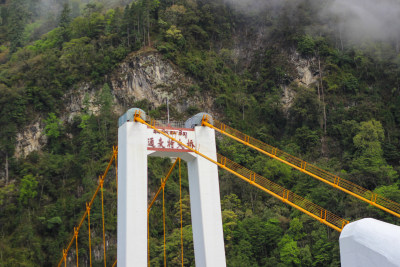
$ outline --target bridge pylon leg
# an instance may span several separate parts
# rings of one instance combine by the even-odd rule
[[[117,250],[118,266],[126,266],[147,267],[147,188],[148,184],[147,171],[147,126],[137,122],[128,121],[120,126],[118,130],[118,209]]]
[[[188,170],[191,210],[193,239],[195,254],[195,260],[196,266],[219,267],[226,266],[223,233],[220,198],[218,174],[218,166],[198,155],[195,159],[188,161]],[[207,127],[195,126],[196,142],[196,149],[200,152],[217,161],[215,138],[215,131]]]

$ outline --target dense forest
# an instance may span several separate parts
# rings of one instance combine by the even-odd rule
[[[228,125],[395,201],[400,203],[400,29],[385,23],[386,34],[374,35],[373,28],[362,37],[363,29],[358,28],[357,34],[352,34],[355,26],[330,10],[331,0],[264,1],[184,0],[89,1],[71,0],[1,0],[0,5],[0,239],[0,266],[53,266],[58,263],[76,225],[93,193],[117,142],[118,115],[113,108],[115,99],[108,75],[129,55],[151,49],[159,53],[195,82],[188,90],[214,96],[213,110],[206,110]],[[243,182],[227,172],[220,171],[220,187],[227,266],[340,266],[338,233],[324,225]],[[260,174],[350,221],[370,217],[397,224],[398,219],[244,146],[218,135],[217,142],[219,153]],[[167,235],[167,263],[172,266],[180,264],[179,181],[176,169],[166,187]],[[108,264],[116,258],[116,192],[115,171],[113,166],[105,183],[105,201]],[[65,120],[63,95],[87,83],[99,89],[93,102],[97,112],[91,112],[87,104],[71,121]],[[42,148],[22,156],[16,153],[17,135],[39,117],[43,123],[45,140]],[[163,242],[162,207],[159,201],[150,212],[151,266],[163,266]],[[187,170],[182,167],[183,182],[184,266],[194,266]],[[93,233],[94,266],[102,266],[101,207],[98,198],[91,213]],[[171,166],[171,159],[150,159],[149,174],[149,190],[153,196],[160,185],[160,180]],[[158,120],[167,118],[166,105],[155,106],[144,99],[129,104],[142,109]],[[315,81],[310,84],[299,83],[298,60],[306,62]],[[82,264],[88,264],[87,224],[80,235],[79,259]],[[183,120],[200,111],[199,107],[192,106],[182,113],[171,107],[172,120]],[[281,100],[286,89],[292,96],[289,106]]]

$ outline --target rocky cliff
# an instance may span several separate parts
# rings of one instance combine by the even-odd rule
[[[154,108],[166,103],[168,97],[170,105],[176,108],[180,112],[186,111],[188,107],[195,106],[201,110],[211,112],[213,107],[213,98],[209,95],[201,94],[190,89],[196,84],[192,79],[183,73],[172,63],[168,60],[164,59],[161,54],[153,50],[146,50],[131,54],[124,62],[120,64],[110,77],[111,84],[117,111],[121,114],[136,102],[145,99],[149,101]]]
[[[184,112],[190,107],[196,107],[200,110],[213,113],[213,98],[211,95],[203,94],[191,89],[196,83],[181,71],[173,63],[168,60],[164,59],[162,55],[156,51],[151,49],[146,49],[131,54],[120,64],[116,68],[106,79],[110,85],[114,103],[114,111],[118,114],[122,114],[129,108],[133,107],[137,101],[146,100],[150,103],[151,108],[156,108],[166,103],[168,97],[170,106],[174,108],[179,112]],[[86,108],[95,115],[98,111],[98,107],[95,103],[96,95],[101,88],[88,83],[83,83],[66,93],[63,98],[64,106],[64,111],[60,118],[64,121],[70,122]],[[27,155],[31,152],[40,149],[46,142],[46,137],[43,131],[44,128],[43,119],[39,118],[36,122],[25,127],[17,136],[16,151],[15,153],[16,157],[22,157]]]

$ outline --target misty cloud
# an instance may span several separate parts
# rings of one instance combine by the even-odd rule
[[[400,33],[400,0],[382,0],[378,1],[374,0],[336,0],[324,10],[326,14],[336,16],[338,19],[338,25],[348,39],[359,40],[365,39],[384,40],[395,40],[399,39]]]
[[[224,2],[229,5],[234,9],[241,12],[246,13],[258,13],[263,11],[267,9],[272,9],[276,10],[278,8],[282,7],[287,0],[225,0]]]
[[[321,21],[335,21],[335,23],[330,23],[330,27],[334,27],[333,31],[340,31],[343,37],[348,40],[359,41],[367,39],[378,40],[400,40],[400,0],[307,0],[226,0],[224,1],[236,10],[244,13],[256,15],[268,9],[275,15],[279,16],[283,8],[290,8],[292,12],[295,12],[301,2],[308,6],[317,5],[317,10],[321,7],[322,11],[315,15],[315,17],[322,18]]]

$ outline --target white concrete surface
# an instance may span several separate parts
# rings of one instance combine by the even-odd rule
[[[131,109],[119,119],[118,142],[118,229],[117,239],[117,248],[118,266],[128,266],[147,267],[147,194],[148,190],[147,163],[147,156],[170,157],[174,158],[179,157],[188,162],[188,166],[193,236],[196,266],[203,267],[226,267],[223,233],[218,174],[218,167],[207,160],[143,124],[133,121],[133,115],[137,109]],[[198,150],[212,159],[217,160],[215,137],[215,131],[207,127],[197,126],[193,129],[174,129],[167,126],[161,130],[187,145]],[[141,116],[145,116],[144,111]]]
[[[137,122],[126,122],[118,128],[118,202],[117,243],[118,247],[117,251],[118,267],[129,267],[133,266],[146,267],[147,263],[147,182],[147,126]]]
[[[218,173],[218,166],[200,156],[197,155],[196,159],[188,162],[189,185],[191,206],[192,226],[195,255],[195,260],[196,266],[216,266],[214,267],[226,266],[223,233],[219,186]],[[207,127],[195,126],[196,142],[196,148],[202,153],[216,161],[215,131]]]
[[[400,266],[400,227],[392,224],[387,223],[371,218],[366,218],[351,223],[345,226],[341,233],[339,240],[340,244],[340,249],[341,267],[373,267],[377,266],[382,267],[391,267]]]

